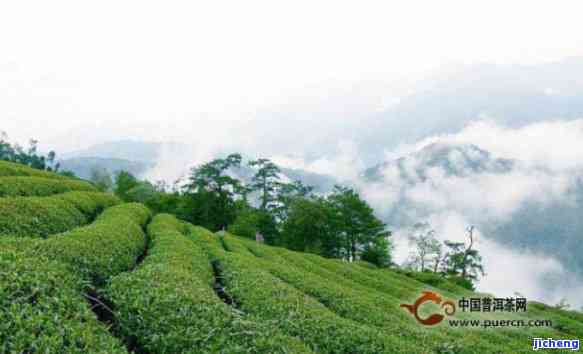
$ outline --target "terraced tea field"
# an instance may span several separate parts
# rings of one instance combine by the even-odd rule
[[[113,195],[97,192],[90,184],[0,161],[0,353],[387,353],[526,353],[532,350],[532,338],[583,339],[583,313],[560,310],[530,301],[526,312],[465,312],[458,309],[455,315],[434,326],[422,326],[401,304],[413,304],[424,291],[433,291],[445,299],[483,297],[444,281],[436,288],[393,270],[378,269],[366,263],[349,263],[264,245],[229,234],[217,235],[203,228],[185,223],[168,214],[154,215],[142,204],[123,203]],[[462,328],[449,325],[451,319],[485,320],[552,321],[552,326],[532,327]],[[426,304],[424,316],[441,310],[437,305]]]

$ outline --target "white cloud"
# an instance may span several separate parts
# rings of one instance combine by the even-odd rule
[[[396,219],[406,223],[425,221],[430,223],[441,240],[464,241],[464,229],[469,225],[483,225],[500,224],[511,220],[516,212],[528,203],[543,208],[550,205],[571,204],[576,202],[571,192],[583,170],[583,119],[572,121],[560,121],[537,123],[518,128],[508,128],[489,121],[474,122],[458,133],[431,137],[412,145],[401,145],[394,151],[387,151],[386,155],[391,159],[406,156],[402,164],[403,175],[395,164],[389,164],[381,171],[382,179],[373,183],[359,182],[363,194],[379,214],[390,219],[395,211],[406,218]],[[574,274],[565,268],[561,260],[545,254],[542,250],[514,250],[495,241],[494,235],[480,233],[478,247],[483,257],[487,274],[479,284],[480,290],[503,296],[519,292],[532,299],[555,303],[564,297],[572,304],[580,306],[583,302],[572,293],[583,286],[583,276]],[[466,155],[453,148],[446,157],[456,173],[449,173],[440,166],[431,167],[426,165],[426,155],[436,147],[461,147]],[[395,260],[402,263],[411,251],[406,239],[410,224],[394,224]],[[496,165],[495,158],[509,158],[515,160],[508,170],[492,170]],[[485,165],[486,170],[477,172],[467,165],[466,157]],[[468,144],[473,144],[492,153],[490,160],[484,160],[484,155],[479,150],[470,148]],[[416,173],[421,169],[425,174],[425,180]],[[554,279],[550,287],[549,279]]]
[[[271,160],[283,167],[302,169],[306,171],[335,177],[339,181],[353,181],[357,180],[359,175],[365,166],[359,155],[358,145],[354,142],[349,140],[342,140],[337,142],[335,152],[332,154],[322,156],[314,160],[309,161],[304,158],[284,155],[275,155],[271,157]]]
[[[386,151],[385,155],[392,157],[405,154],[422,149],[424,147],[436,142],[460,144],[474,144],[492,153],[498,157],[516,159],[525,164],[553,169],[553,170],[579,168],[583,167],[583,160],[579,158],[583,153],[583,118],[569,121],[559,120],[547,121],[526,125],[519,128],[510,128],[499,124],[491,120],[481,120],[470,123],[464,129],[457,133],[430,137],[413,144],[402,144],[394,151]]]

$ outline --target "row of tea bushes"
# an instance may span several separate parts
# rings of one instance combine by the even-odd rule
[[[508,330],[484,333],[464,332],[463,340],[456,340],[455,330],[446,327],[436,331],[428,331],[420,326],[398,307],[404,300],[392,296],[393,291],[379,292],[351,280],[351,278],[358,278],[358,273],[346,272],[351,270],[348,264],[343,264],[314,255],[310,255],[273,247],[268,247],[248,240],[227,236],[222,239],[227,249],[243,253],[250,251],[264,260],[263,268],[269,270],[274,275],[315,298],[339,315],[362,323],[379,327],[388,333],[401,335],[401,340],[428,352],[439,349],[443,342],[447,342],[451,345],[461,347],[471,346],[477,352],[494,352],[501,346],[518,349],[523,347],[524,332]],[[558,336],[557,332],[540,329],[532,332],[533,336]],[[328,266],[336,271],[328,271]],[[344,272],[340,269],[346,267]]]
[[[101,286],[111,277],[133,268],[140,257],[144,254],[147,244],[147,239],[143,229],[147,224],[151,216],[150,210],[142,204],[136,203],[127,203],[110,207],[100,214],[94,222],[86,226],[73,229],[67,232],[51,236],[46,240],[36,245],[35,252],[69,265],[83,278],[97,286]]]
[[[148,234],[151,240],[148,255],[136,270],[130,273],[124,273],[112,279],[111,283],[107,290],[107,298],[114,306],[119,331],[123,337],[133,338],[139,348],[147,352],[164,353],[305,353],[309,352],[300,341],[279,335],[267,327],[243,317],[222,301],[212,289],[215,279],[209,259],[202,249],[183,234],[184,226],[171,215],[158,214],[148,226]]]
[[[70,178],[52,172],[41,170],[36,169],[20,164],[12,162],[6,161],[0,161],[0,177],[7,176],[29,176],[49,178],[56,179],[64,180]]]
[[[295,254],[283,249],[279,253],[277,248],[264,246],[256,243],[244,241],[227,235],[222,239],[227,249],[244,254],[250,250],[259,257],[263,268],[282,280],[316,299],[332,311],[342,317],[364,324],[381,328],[387,332],[400,335],[403,344],[408,343],[411,348],[416,347],[428,350],[435,343],[440,343],[443,338],[439,332],[424,332],[422,328],[416,325],[404,311],[398,311],[400,302],[396,299],[368,288],[361,287],[337,274],[320,267],[315,267],[303,258],[304,254]]]
[[[416,348],[394,336],[389,336],[378,328],[358,323],[339,316],[315,299],[273,275],[265,268],[265,264],[253,256],[225,251],[220,246],[220,240],[213,234],[198,228],[193,231],[194,240],[207,250],[220,265],[222,278],[229,293],[245,313],[254,315],[280,329],[287,334],[301,339],[317,353],[414,353]]]
[[[104,210],[112,206],[120,204],[122,201],[116,196],[110,193],[74,191],[52,196],[56,199],[61,199],[73,205],[86,216],[89,220],[93,220]]]
[[[144,205],[131,203],[110,207],[91,224],[62,234],[52,236],[46,240],[27,238],[6,238],[0,241],[0,333],[0,353],[127,353],[124,343],[110,334],[107,327],[100,323],[88,304],[87,293],[94,293],[93,284],[103,284],[112,276],[131,269],[145,248],[146,239],[142,230],[151,215]]]
[[[42,177],[32,177],[12,176],[10,177],[0,177],[0,197],[23,196],[50,196],[55,194],[59,194],[72,191],[90,191],[95,192],[98,190],[90,183],[85,181],[72,179],[57,179]]]
[[[41,237],[45,238],[50,235],[67,231],[86,224],[104,209],[120,202],[118,198],[110,194],[94,192],[69,192],[48,197],[14,197],[0,198],[0,235],[6,236],[31,237]]]
[[[99,322],[83,295],[86,283],[65,265],[38,255],[28,256],[24,253],[1,248],[0,256],[0,353],[126,353],[124,345],[109,333],[107,328]]]

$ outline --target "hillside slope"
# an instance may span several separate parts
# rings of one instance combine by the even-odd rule
[[[59,179],[71,190],[48,183],[46,187],[29,187],[23,195],[0,198],[0,298],[0,353],[376,353],[524,353],[532,351],[532,338],[583,339],[583,314],[560,310],[529,301],[526,311],[469,312],[459,306],[472,297],[484,301],[491,295],[473,293],[446,282],[433,281],[434,287],[394,270],[378,269],[366,263],[348,263],[269,246],[228,234],[216,235],[205,229],[179,221],[173,215],[161,214],[152,217],[146,207],[136,203],[122,204],[114,196],[87,190],[91,186],[71,184],[68,179]],[[53,176],[44,173],[42,177],[18,173],[18,166],[8,166],[0,180],[0,191],[45,182]],[[428,294],[434,299],[421,305],[417,314],[421,321],[444,316],[437,325],[422,325],[408,308]],[[453,316],[447,316],[445,301],[458,308]],[[479,321],[475,327],[457,320]]]

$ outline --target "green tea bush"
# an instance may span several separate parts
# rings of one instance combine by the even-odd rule
[[[10,177],[0,177],[0,197],[21,196],[48,196],[73,191],[98,191],[90,183],[80,180],[54,179],[42,177],[31,177],[14,176]]]
[[[89,220],[84,214],[73,205],[64,200],[53,197],[11,197],[7,198],[0,198],[0,235],[46,237],[51,234],[58,233],[86,224]]]
[[[222,301],[212,289],[214,281],[213,270],[207,256],[202,249],[184,236],[185,226],[172,216],[165,214],[158,214],[148,226],[148,234],[151,240],[151,246],[145,260],[134,272],[121,274],[113,278],[106,292],[106,296],[115,308],[115,316],[119,323],[119,331],[125,337],[131,338],[145,351],[159,353],[303,353],[310,352],[300,341],[280,335],[273,330],[242,317]]]
[[[441,338],[440,333],[429,333],[423,332],[422,328],[413,323],[409,315],[403,311],[394,311],[399,309],[400,300],[361,286],[339,275],[320,267],[315,267],[303,258],[304,254],[297,253],[270,247],[232,237],[226,235],[223,239],[227,249],[245,254],[249,250],[245,247],[246,243],[260,259],[263,268],[282,280],[316,299],[338,315],[368,325],[380,327],[387,331],[402,337],[402,346],[409,344],[409,348],[426,349]]]
[[[44,240],[39,238],[21,237],[7,236],[5,237],[0,237],[0,252],[4,252],[13,251],[23,252],[29,250],[33,248]]]
[[[107,327],[98,321],[82,294],[86,284],[65,265],[40,256],[31,257],[3,246],[0,250],[0,353],[127,353],[123,344],[109,333]]]
[[[92,192],[78,192],[70,192],[54,196],[54,198],[64,200],[72,204],[86,216],[91,220],[95,219],[102,211],[110,207],[121,203],[121,200],[116,196],[110,193]]]
[[[1,309],[0,332],[1,352],[79,353],[127,353],[125,346],[111,335],[106,327],[98,321],[84,295],[93,291],[94,287],[102,285],[112,276],[132,268],[145,249],[146,239],[142,229],[151,216],[146,206],[131,203],[115,206],[102,213],[92,224],[41,240],[28,238],[8,237],[0,240],[0,301]]]
[[[241,238],[232,237],[228,234],[222,239],[227,249],[246,254],[248,250],[264,259],[262,267],[281,279],[315,298],[339,315],[366,324],[376,326],[393,335],[401,335],[402,344],[410,343],[412,350],[423,350],[429,352],[436,350],[443,341],[471,347],[473,353],[495,352],[503,343],[506,348],[522,348],[526,332],[510,331],[492,331],[485,333],[473,331],[465,331],[461,340],[461,332],[451,328],[443,327],[438,331],[432,331],[420,326],[405,312],[400,310],[400,304],[407,301],[407,297],[395,291],[389,282],[383,291],[379,291],[382,284],[363,277],[360,272],[353,272],[356,268],[347,263],[326,259],[319,256],[300,253],[280,248],[270,247]],[[539,331],[547,336],[554,334],[548,331]],[[361,283],[352,280],[360,279]],[[379,290],[374,290],[375,284]]]
[[[133,203],[127,203],[108,208],[92,223],[86,226],[77,228],[61,234],[53,235],[36,247],[35,252],[69,265],[84,279],[90,281],[97,286],[101,286],[111,277],[121,272],[126,271],[135,266],[137,259],[145,252],[147,240],[142,228],[146,225],[150,217],[150,210],[141,204]]]
[[[380,329],[355,322],[337,315],[313,298],[271,274],[265,269],[265,265],[257,259],[249,255],[227,252],[221,249],[218,238],[199,228],[193,228],[194,241],[206,248],[220,265],[222,277],[225,283],[227,291],[239,305],[242,311],[260,318],[289,335],[300,338],[316,352],[327,353],[411,353],[411,346],[395,337],[383,333]]]
[[[52,234],[60,233],[86,224],[92,220],[98,212],[107,207],[117,203],[118,199],[112,196],[94,192],[70,192],[48,197],[14,197],[0,198],[0,235],[6,235],[24,237],[28,236],[35,237],[46,237]]]
[[[554,328],[564,333],[567,333],[577,337],[583,336],[583,313],[562,309],[536,302],[529,302],[528,307],[530,313],[541,318],[543,318],[551,320]]]
[[[0,176],[27,176],[40,177],[65,180],[70,178],[52,172],[41,170],[35,169],[21,164],[5,161],[0,161]]]
[[[368,269],[380,269],[376,265],[366,261],[358,260],[359,261],[355,261],[354,264]]]

